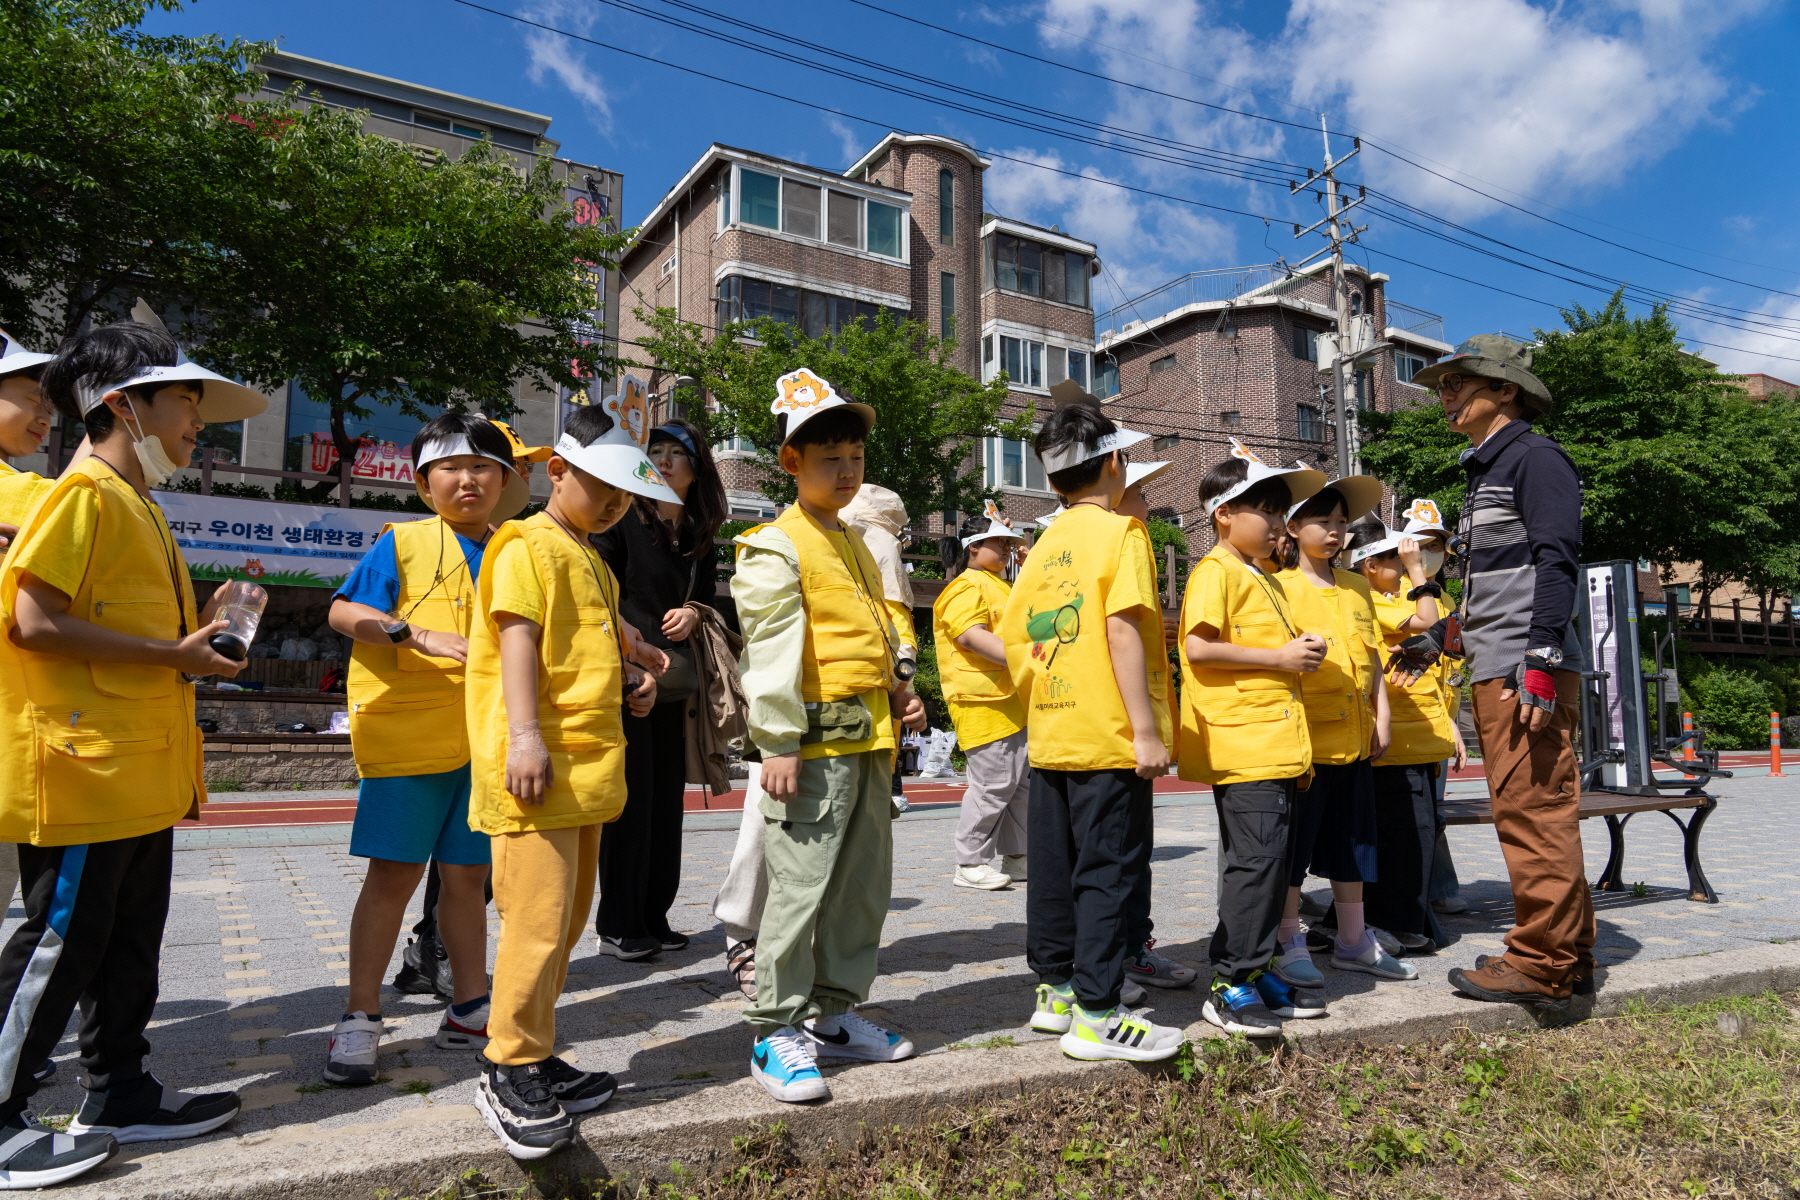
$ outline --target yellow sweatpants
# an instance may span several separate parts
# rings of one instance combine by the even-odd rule
[[[555,1005],[565,983],[570,956],[592,919],[602,825],[595,825],[492,835],[492,880],[494,903],[501,921],[492,987],[487,1058],[498,1065],[515,1066],[542,1061],[553,1053],[555,1037]]]

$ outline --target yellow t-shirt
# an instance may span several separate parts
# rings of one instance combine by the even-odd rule
[[[1151,706],[1165,747],[1174,743],[1167,701],[1168,675],[1159,599],[1148,534],[1139,521],[1088,504],[1069,508],[1035,544],[1012,589],[1000,630],[1017,694],[1025,700],[1031,764],[1037,768],[1070,771],[1135,769],[1134,730],[1114,676],[1106,628],[1108,616],[1124,616],[1134,624],[1142,641]]]
[[[1204,624],[1225,642],[1260,649],[1277,649],[1300,633],[1281,582],[1242,562],[1223,544],[1206,554],[1190,576],[1178,627],[1184,650],[1180,657],[1184,680],[1180,775],[1184,780],[1220,784],[1309,776],[1312,762],[1311,742],[1296,674],[1272,668],[1197,666],[1185,654],[1186,637]]]
[[[514,539],[503,544],[491,560],[484,558],[481,568],[483,576],[493,581],[489,611],[510,613],[542,625],[545,611],[545,596],[541,579],[529,546],[521,540]]]
[[[30,472],[21,471],[0,459],[0,523],[21,527],[32,509],[37,503],[54,485],[54,481]]]
[[[1391,713],[1391,739],[1388,752],[1377,765],[1410,765],[1442,761],[1454,753],[1451,719],[1444,706],[1442,674],[1435,668],[1425,672],[1410,686],[1401,689],[1390,675],[1387,683]],[[1392,647],[1413,634],[1401,630],[1400,626],[1417,613],[1416,602],[1375,592],[1373,601],[1385,646]]]
[[[1321,588],[1297,568],[1279,572],[1276,577],[1290,606],[1297,632],[1319,634],[1327,643],[1326,655],[1317,671],[1298,675],[1315,765],[1348,765],[1368,756],[1374,724],[1373,688],[1381,685],[1369,649],[1381,649],[1369,586],[1361,574],[1334,568],[1335,586]]]
[[[859,696],[872,714],[874,733],[870,738],[853,742],[839,741],[815,743],[801,746],[801,760],[840,756],[879,750],[896,751],[898,744],[889,693],[882,688],[873,688]],[[841,530],[825,530],[826,535],[850,570],[853,578],[860,578],[860,573],[846,534]],[[887,602],[883,596],[865,597],[874,606],[878,622],[890,619]],[[868,580],[869,585],[880,587],[880,579]]]
[[[1005,667],[957,647],[952,640],[980,625],[999,636],[995,611],[1003,613],[1012,588],[1005,580],[990,572],[970,568],[946,585],[933,608],[940,679],[945,685],[946,699],[959,744],[966,751],[1009,736],[1026,727],[1026,714]],[[950,698],[950,674],[963,665],[998,683],[1002,682],[1011,694],[986,700]]]

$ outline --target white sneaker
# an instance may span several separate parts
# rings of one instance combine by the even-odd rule
[[[1122,983],[1120,995],[1120,1005],[1127,1008],[1135,1008],[1145,1003],[1147,995],[1143,988],[1129,978],[1125,978]]]
[[[1145,1062],[1167,1059],[1177,1053],[1186,1039],[1181,1029],[1157,1026],[1145,1019],[1118,1008],[1096,1017],[1089,1017],[1077,1007],[1072,1010],[1070,1028],[1060,1038],[1059,1045],[1064,1055],[1086,1061],[1119,1060]]]
[[[1014,883],[1027,883],[1027,855],[1008,855],[1002,856],[1000,870],[1010,877]]]
[[[491,1007],[491,1000],[485,1000],[476,1010],[465,1016],[457,1017],[448,1005],[445,1009],[434,1040],[435,1046],[440,1049],[466,1049],[477,1050],[485,1048],[489,1041],[487,1028]]]
[[[329,1041],[327,1062],[322,1072],[323,1079],[329,1083],[350,1086],[363,1086],[375,1082],[378,1045],[385,1026],[380,1018],[370,1019],[362,1011],[344,1016],[334,1028]]]
[[[1013,882],[1010,876],[996,870],[990,865],[985,863],[974,867],[958,866],[954,880],[954,886],[990,891],[1009,888]]]
[[[851,1058],[874,1062],[896,1062],[912,1057],[916,1051],[910,1040],[880,1028],[853,1011],[835,1016],[804,1021],[803,1032],[814,1058]]]

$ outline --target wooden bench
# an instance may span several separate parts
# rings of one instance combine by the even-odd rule
[[[1602,817],[1607,823],[1611,850],[1608,863],[1593,887],[1603,891],[1625,891],[1630,886],[1624,881],[1625,827],[1633,815],[1644,812],[1663,812],[1682,830],[1690,900],[1717,904],[1719,898],[1703,873],[1699,840],[1706,821],[1719,804],[1716,798],[1703,791],[1698,780],[1684,795],[1640,796],[1601,791],[1584,792],[1580,797],[1579,818]],[[1490,797],[1447,794],[1440,811],[1447,825],[1494,824]],[[1686,820],[1676,814],[1678,810],[1693,810]]]

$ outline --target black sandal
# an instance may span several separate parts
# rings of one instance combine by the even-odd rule
[[[754,1001],[757,995],[754,954],[755,940],[751,939],[743,942],[729,943],[727,951],[727,968],[734,978],[741,993],[749,1000]]]

